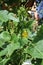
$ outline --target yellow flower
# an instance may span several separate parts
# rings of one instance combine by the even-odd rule
[[[25,29],[22,33],[22,37],[27,38],[28,37],[28,33]]]

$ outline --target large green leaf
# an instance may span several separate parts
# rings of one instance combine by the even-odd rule
[[[43,60],[43,40],[39,40],[41,41],[37,42],[35,46],[32,44],[32,46],[31,46],[26,49],[25,48],[25,53],[29,53],[33,58],[42,58]]]
[[[10,41],[11,37],[9,33],[10,32],[5,31],[1,33],[0,36],[0,46],[1,48],[4,44],[5,47],[6,43],[4,42]]]
[[[4,50],[0,51],[0,57],[6,55],[7,56],[11,56],[14,51],[20,48],[20,44],[17,42],[18,43],[14,43],[12,42],[11,44],[7,45],[7,46]]]
[[[6,10],[1,10],[0,13],[0,21],[4,22],[8,21],[8,15],[7,17],[8,11]]]
[[[4,50],[0,51],[0,57],[6,55],[7,53],[7,49],[5,48]]]
[[[5,40],[5,42],[10,40],[11,38],[10,34],[8,33],[10,32],[4,31],[0,34],[0,39],[2,39],[4,43]]]
[[[11,56],[14,51],[18,49],[20,49],[20,45],[17,41],[17,43],[11,43],[11,44],[7,46],[7,51],[8,51],[7,55],[10,56]]]
[[[18,18],[14,16],[16,14],[12,13],[9,13],[8,15],[8,19],[11,20],[13,20],[15,22],[19,22],[19,18]]]
[[[2,22],[7,22],[9,20],[13,20],[15,22],[19,22],[19,18],[16,17],[15,18],[14,13],[8,13],[8,11],[6,10],[1,10],[0,13],[0,24],[4,23]]]

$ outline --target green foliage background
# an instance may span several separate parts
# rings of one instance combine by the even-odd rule
[[[23,62],[28,59],[29,60],[31,61],[32,65],[43,65],[43,24],[38,26],[36,31],[34,32],[32,28],[33,27],[35,22],[36,22],[34,19],[30,18],[27,12],[27,9],[22,5],[21,7],[20,5],[18,9],[17,7],[17,11],[16,14],[12,12],[10,12],[6,10],[0,10],[0,65],[22,65]],[[19,1],[23,2],[26,0],[18,0],[20,1],[17,0],[17,2],[21,2]],[[6,1],[7,3],[7,0]],[[9,2],[10,4],[10,1]]]

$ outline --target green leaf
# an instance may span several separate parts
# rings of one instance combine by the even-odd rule
[[[0,21],[4,22],[8,21],[8,15],[7,17],[8,11],[6,10],[1,10],[0,13]]]
[[[5,31],[1,33],[0,36],[0,47],[1,47],[6,43],[4,42],[10,41],[11,37],[9,33],[10,32]]]
[[[5,42],[10,40],[11,38],[10,34],[8,33],[10,32],[4,31],[0,34],[0,39],[4,40]]]
[[[14,13],[9,13],[8,16],[9,20],[13,20],[13,22],[19,22],[19,18],[16,18],[14,15]]]
[[[5,40],[0,39],[0,47],[5,44],[4,41]]]
[[[3,22],[1,20],[0,22],[0,26],[2,26]]]
[[[35,43],[39,41],[39,40],[43,40],[43,24],[40,29],[37,33],[37,34],[34,39],[33,42],[35,42]]]
[[[41,65],[43,65],[43,61],[42,59]]]
[[[6,55],[7,53],[7,49],[5,48],[4,50],[0,51],[0,57]]]
[[[5,57],[0,63],[0,65],[5,65],[10,58],[6,59]]]
[[[7,52],[8,50],[7,55],[10,56],[11,56],[14,51],[18,49],[20,49],[20,43],[16,42],[18,43],[12,43],[7,46]]]
[[[27,43],[28,45],[28,39],[26,38],[22,38],[19,40],[21,47],[22,47],[26,45]]]
[[[16,42],[18,43],[14,43],[12,42],[11,44],[7,45],[7,46],[4,50],[0,51],[0,57],[6,55],[7,56],[11,56],[14,51],[18,49],[20,49],[20,43]]]
[[[39,58],[43,59],[43,40],[39,40],[41,41],[37,42],[35,46],[32,44],[30,45],[33,45],[25,49],[25,52],[30,54],[33,58]]]
[[[12,34],[11,39],[11,41],[15,43],[18,42],[18,38],[16,34],[14,34],[16,33]]]

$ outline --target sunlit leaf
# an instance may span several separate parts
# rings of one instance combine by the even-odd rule
[[[9,32],[5,31],[0,34],[0,39],[4,40],[5,41],[9,41],[11,38]]]
[[[25,49],[25,52],[30,54],[33,58],[40,58],[41,59],[42,58],[43,60],[43,40],[39,40],[41,41],[37,42],[35,46],[32,44],[33,45]]]

